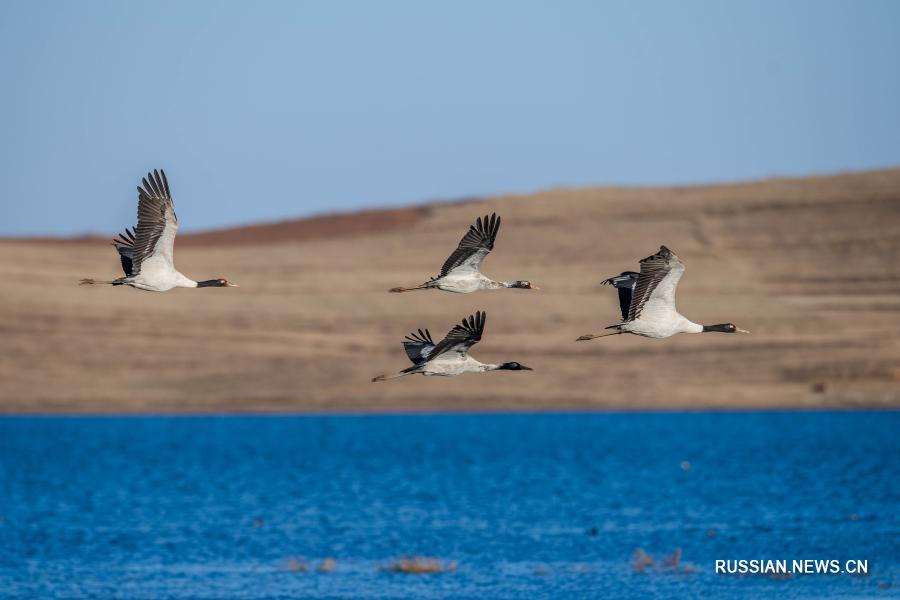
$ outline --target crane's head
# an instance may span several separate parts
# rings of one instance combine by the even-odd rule
[[[535,290],[540,290],[539,287],[533,285],[530,281],[524,280],[513,281],[509,286],[511,288],[528,289]]]
[[[733,323],[723,324],[707,325],[703,326],[703,332],[712,332],[735,333],[751,333],[747,330],[741,329],[732,324]]]
[[[230,282],[226,279],[222,278],[215,279],[197,282],[197,287],[239,287],[238,285]]]
[[[496,369],[498,370],[529,370],[527,371],[534,370],[517,362],[509,362],[503,363]]]

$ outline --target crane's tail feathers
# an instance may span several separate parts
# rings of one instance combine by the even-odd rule
[[[615,331],[617,332],[602,334],[589,334],[583,335],[576,339],[576,341],[587,341],[592,339],[606,337],[621,334],[625,332],[619,331]]]

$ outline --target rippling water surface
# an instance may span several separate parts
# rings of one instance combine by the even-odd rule
[[[361,598],[483,598],[734,597],[900,597],[900,413],[692,413],[445,416],[114,418],[0,418],[0,598],[259,598],[306,597]],[[781,579],[715,575],[716,559],[825,558],[868,560],[869,577],[811,575]],[[402,556],[434,557],[455,571],[429,575],[406,575],[384,570]],[[655,561],[641,572],[631,563],[638,547]],[[330,573],[316,570],[327,557],[336,561]],[[677,567],[660,560],[682,549]]]

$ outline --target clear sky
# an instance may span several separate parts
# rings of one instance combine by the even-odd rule
[[[707,182],[900,165],[900,1],[761,1],[555,2],[497,1],[135,2],[0,0],[0,176],[4,206],[0,235],[109,233],[135,222],[136,184],[145,171],[161,165],[169,174],[183,231],[321,213],[562,186]]]

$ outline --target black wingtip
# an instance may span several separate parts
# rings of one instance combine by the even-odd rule
[[[143,187],[138,186],[138,192],[142,195],[170,198],[169,185],[165,173],[163,169],[155,169],[152,171],[148,172],[146,176],[142,178]]]
[[[164,187],[164,190],[167,197],[171,197],[171,195],[168,181],[164,170],[161,167],[160,172],[161,176]]]
[[[470,325],[472,329],[479,332],[483,330],[486,318],[486,311],[478,311],[472,316],[470,316]]]
[[[641,263],[661,258],[667,260],[668,260],[674,256],[674,254],[669,248],[662,244],[658,252],[639,261]]]
[[[157,169],[154,169],[153,173],[154,177],[153,178],[154,190],[159,196],[163,196],[163,188],[161,178]]]
[[[467,317],[462,319],[462,327],[473,332],[483,329],[485,314],[483,311],[476,311],[475,313],[470,315]]]
[[[499,229],[500,219],[496,212],[490,213],[492,214],[477,217],[475,224],[471,227],[481,234],[494,237]]]

